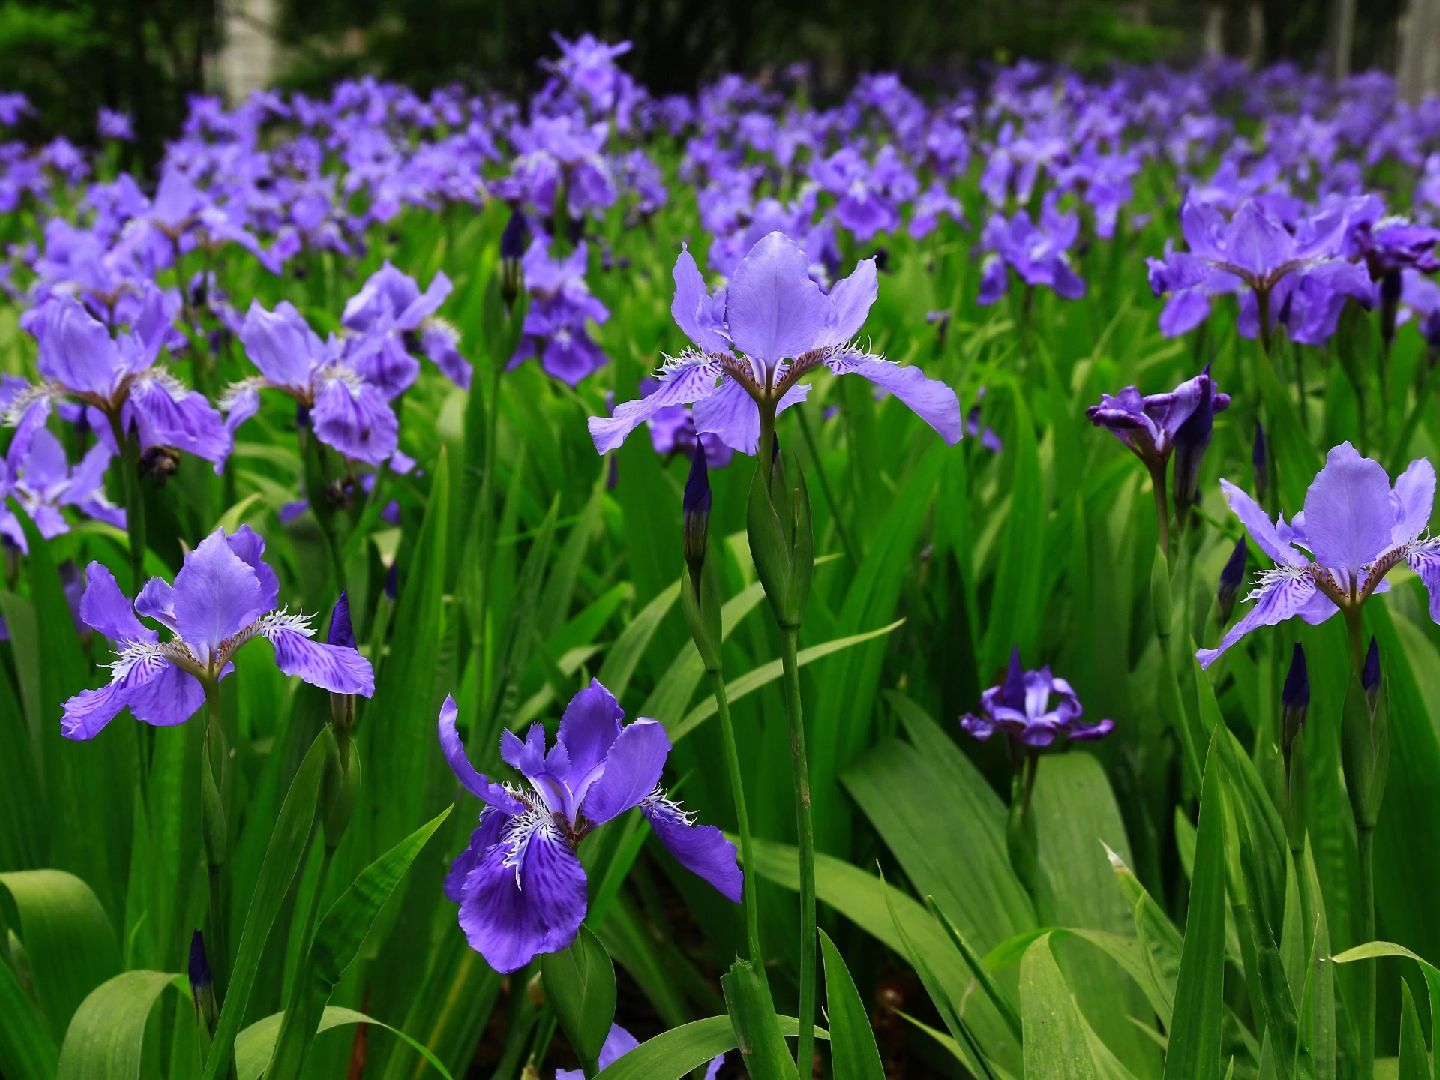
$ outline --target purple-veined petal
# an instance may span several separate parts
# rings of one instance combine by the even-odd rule
[[[173,607],[176,631],[203,663],[207,663],[220,644],[252,623],[266,611],[264,590],[254,570],[232,551],[222,530],[216,530],[187,555],[173,585]]]
[[[639,719],[624,728],[611,746],[605,758],[603,773],[584,794],[580,809],[586,819],[595,824],[603,823],[639,804],[652,793],[658,783],[671,746],[663,725],[653,720]]]
[[[1304,512],[1306,545],[1320,564],[1356,573],[1390,547],[1395,518],[1391,505],[1391,486],[1384,467],[1374,460],[1362,457],[1348,441],[1330,450],[1324,467],[1307,490]]]
[[[277,575],[263,560],[265,540],[248,525],[241,525],[236,532],[227,536],[226,541],[231,550],[254,571],[262,587],[262,608],[267,611],[274,609],[278,604],[279,584]]]
[[[145,654],[119,662],[112,669],[113,677],[111,683],[97,689],[84,690],[64,702],[60,733],[66,738],[74,740],[87,740],[94,737],[128,704],[131,694],[162,674],[171,666],[170,662],[158,654]]]
[[[1407,554],[1407,562],[1410,567],[1420,578],[1428,593],[1429,599],[1428,611],[1432,620],[1440,624],[1440,541],[1433,540],[1414,545]]]
[[[512,816],[491,806],[484,806],[481,811],[477,827],[473,830],[467,845],[453,861],[443,884],[445,894],[450,901],[458,905],[463,901],[465,880],[491,847],[498,843],[501,832]]]
[[[621,731],[621,722],[625,715],[614,696],[596,679],[574,696],[563,713],[557,733],[557,746],[563,746],[569,761],[571,785],[576,786],[602,762]]]
[[[692,411],[697,432],[713,434],[733,450],[752,455],[756,453],[760,431],[759,409],[754,400],[741,384],[727,377],[715,392],[696,402]]]
[[[735,847],[717,827],[695,825],[689,814],[658,791],[641,802],[641,810],[664,845],[684,867],[710,884],[731,902],[740,903],[742,899],[743,875],[737,863]]]
[[[311,416],[317,437],[345,456],[375,466],[383,464],[395,451],[398,441],[398,420],[382,394],[368,384],[353,386],[342,377],[327,381],[318,394]]]
[[[498,843],[487,851],[465,879],[458,920],[472,946],[497,972],[513,972],[541,953],[556,952],[572,943],[588,908],[585,873],[578,858],[548,815],[532,813],[509,819]]]
[[[861,261],[850,275],[836,283],[829,293],[832,308],[830,324],[816,346],[841,346],[849,343],[859,331],[878,295],[878,280],[875,260],[871,258]]]
[[[98,562],[91,561],[86,570],[86,587],[80,603],[80,617],[89,626],[113,641],[122,642],[136,641],[154,642],[157,636],[155,632],[141,624],[135,615],[131,601],[123,594],[110,570]]]
[[[374,692],[373,670],[368,660],[355,649],[316,641],[307,634],[283,625],[265,629],[261,633],[272,643],[277,667],[286,675],[298,677],[303,681],[334,693],[372,697]]]
[[[513,816],[524,812],[525,806],[500,785],[490,780],[474,768],[466,753],[457,728],[458,709],[452,696],[448,694],[440,710],[438,721],[439,739],[443,755],[459,783],[468,791],[501,813]]]
[[[1313,580],[1308,575],[1277,571],[1250,596],[1256,603],[1226,632],[1217,648],[1198,650],[1196,655],[1202,668],[1208,668],[1217,658],[1250,632],[1263,626],[1275,625],[1297,615],[1306,607],[1316,590]]]
[[[238,335],[249,358],[272,385],[300,392],[309,390],[312,368],[324,356],[324,343],[291,303],[282,300],[273,312],[267,311],[253,300]]]
[[[127,703],[136,719],[155,726],[175,726],[186,721],[200,709],[205,699],[204,688],[195,677],[173,665],[166,665],[165,669],[152,679],[133,689],[128,696]]]
[[[1273,560],[1279,564],[1294,566],[1302,565],[1307,561],[1302,554],[1281,538],[1274,523],[1260,506],[1244,491],[1227,480],[1221,479],[1220,484],[1229,505],[1256,544]]]
[[[954,446],[963,436],[963,420],[957,396],[953,390],[940,381],[928,378],[919,368],[900,364],[853,350],[842,350],[827,357],[824,365],[837,375],[850,374],[859,375],[892,394],[937,432],[948,443]]]
[[[727,288],[726,318],[732,342],[742,353],[773,368],[783,359],[796,357],[813,348],[823,336],[830,319],[830,301],[809,276],[809,261],[802,249],[782,233],[772,232],[757,242],[737,268]]]
[[[597,452],[602,454],[618,448],[632,431],[663,408],[702,401],[716,391],[716,380],[722,375],[719,363],[711,357],[700,353],[688,353],[670,363],[659,375],[659,386],[645,397],[620,404],[615,408],[611,417],[590,417],[588,427]]]
[[[1414,541],[1426,530],[1432,513],[1436,483],[1436,474],[1433,466],[1426,458],[1413,460],[1394,484],[1392,498],[1395,514],[1395,523],[1391,537],[1392,544],[1403,545]]]

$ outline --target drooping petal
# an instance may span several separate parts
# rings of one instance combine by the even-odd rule
[[[1221,479],[1220,484],[1229,505],[1256,544],[1274,561],[1283,565],[1302,565],[1308,560],[1279,535],[1276,526],[1261,507],[1247,493],[1227,480]]]
[[[674,286],[671,313],[676,323],[702,352],[729,352],[729,343],[711,312],[711,299],[702,276],[693,257],[686,246],[677,258],[673,272]]]
[[[64,702],[60,732],[66,739],[87,740],[96,736],[129,702],[130,695],[171,667],[170,662],[159,655],[150,654],[133,658],[112,668],[113,677],[111,683],[97,689],[84,690]]]
[[[284,674],[297,677],[303,681],[334,693],[372,697],[374,693],[374,675],[370,662],[355,649],[316,641],[307,634],[281,626],[263,631],[263,635],[273,644],[276,665]]]
[[[382,464],[395,452],[398,441],[398,420],[382,394],[369,384],[352,385],[347,380],[336,378],[326,382],[317,397],[311,415],[317,437],[345,456],[375,466]]]
[[[756,452],[760,433],[759,410],[754,401],[740,384],[727,378],[712,395],[697,403],[692,413],[698,434],[712,434],[731,449],[752,455]],[[789,389],[778,404],[777,414],[806,399],[810,390],[809,384],[798,383]]]
[[[671,746],[663,725],[653,720],[639,719],[625,727],[610,748],[605,758],[603,773],[582,797],[581,810],[586,819],[595,824],[603,823],[641,803],[656,788]]]
[[[597,1064],[601,1071],[640,1045],[635,1037],[617,1024],[612,1024],[597,1059]],[[556,1080],[584,1080],[583,1070],[557,1069],[555,1075]]]
[[[1355,573],[1390,547],[1395,518],[1391,505],[1391,486],[1384,467],[1374,460],[1362,457],[1348,441],[1330,450],[1325,465],[1307,490],[1304,512],[1306,545],[1321,565]]]
[[[1308,604],[1316,590],[1313,580],[1308,575],[1278,572],[1251,595],[1255,601],[1254,606],[1226,632],[1217,648],[1198,650],[1196,655],[1202,668],[1208,668],[1217,658],[1250,632],[1263,626],[1275,625],[1299,614]]]
[[[688,353],[669,364],[659,375],[659,386],[647,396],[617,405],[611,417],[589,417],[588,427],[597,452],[603,454],[618,448],[632,431],[664,408],[699,402],[716,392],[716,381],[721,375],[720,365],[714,358],[700,353]]]
[[[478,826],[473,830],[468,844],[453,861],[442,886],[446,896],[452,903],[461,904],[464,898],[464,884],[469,875],[480,862],[491,847],[498,843],[503,829],[510,819],[509,815],[491,806],[487,806],[481,809]]]
[[[150,578],[141,589],[135,600],[135,611],[142,617],[154,619],[173,631],[175,627],[173,586],[161,578]]]
[[[621,731],[621,722],[625,715],[614,696],[596,679],[574,696],[565,709],[557,733],[557,745],[565,747],[572,775],[577,782],[602,762]]]
[[[458,709],[452,696],[447,695],[438,716],[439,739],[445,759],[459,782],[466,790],[505,815],[517,815],[524,812],[525,806],[500,785],[490,780],[476,770],[466,754],[457,726]]]
[[[1440,541],[1432,540],[1425,543],[1415,545],[1407,554],[1407,562],[1410,567],[1421,579],[1428,593],[1429,599],[1429,614],[1433,622],[1440,623]]]
[[[716,826],[695,826],[690,815],[662,794],[657,793],[641,802],[641,810],[664,845],[685,868],[705,880],[730,901],[740,903],[742,899],[743,875],[737,863],[735,847]]]
[[[130,691],[127,703],[136,718],[154,726],[175,726],[186,721],[200,709],[205,699],[204,688],[195,677],[173,665],[166,665],[165,669],[154,678]]]
[[[1395,523],[1391,537],[1392,544],[1403,545],[1415,540],[1426,530],[1432,513],[1436,483],[1435,469],[1427,458],[1413,460],[1395,483],[1392,495],[1392,502],[1395,513]]]
[[[251,624],[266,611],[264,590],[254,570],[232,551],[222,530],[216,530],[187,555],[173,585],[173,608],[177,633],[205,663],[222,642]]]
[[[588,908],[585,873],[579,860],[548,815],[530,813],[508,820],[499,842],[485,853],[464,882],[459,921],[470,943],[495,970],[504,973],[515,971],[538,955],[563,949],[573,941]]]
[[[782,233],[774,231],[757,242],[737,268],[727,288],[726,319],[735,348],[772,368],[781,360],[796,357],[817,346],[830,320],[830,301],[809,276],[809,261],[802,249]]]
[[[844,350],[831,354],[824,363],[835,374],[857,374],[894,395],[937,432],[947,443],[954,445],[963,437],[963,420],[957,396],[953,390],[940,381],[926,377],[919,368],[867,355],[854,350]]]
[[[154,631],[142,625],[136,617],[130,600],[123,594],[110,570],[98,562],[91,562],[86,569],[86,587],[80,603],[80,617],[89,626],[116,642],[140,641],[153,642],[157,636]]]

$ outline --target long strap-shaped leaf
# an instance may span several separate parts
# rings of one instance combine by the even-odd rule
[[[323,917],[289,995],[284,1017],[266,1073],[273,1077],[299,1076],[309,1046],[330,997],[343,974],[353,962],[380,913],[426,843],[454,809],[450,806],[366,867]]]
[[[251,994],[267,939],[305,853],[315,816],[325,759],[323,739],[314,740],[294,778],[281,806],[249,907],[215,1035],[204,1069],[204,1080],[213,1080],[225,1070]]]
[[[259,1020],[239,1033],[235,1041],[236,1080],[259,1080],[265,1062],[269,1059],[283,1020],[283,1013],[277,1013]],[[423,1044],[401,1030],[358,1011],[329,1005],[323,1011],[318,1027],[317,1034],[339,1027],[363,1024],[378,1027],[390,1032],[421,1055],[445,1080],[454,1079],[436,1055]]]
[[[56,1074],[58,1080],[86,1080],[95,1076],[117,1080],[138,1080],[142,1073],[145,1030],[155,1003],[169,985],[184,986],[184,977],[171,973],[146,970],[132,970],[121,973],[103,983],[88,995],[74,1014],[65,1037]]]

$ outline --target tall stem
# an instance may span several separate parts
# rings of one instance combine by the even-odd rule
[[[797,1063],[803,1077],[809,1076],[813,1068],[813,1026],[816,991],[816,945],[817,939],[814,842],[811,809],[811,793],[799,683],[797,652],[798,626],[781,626],[782,660],[785,703],[790,732],[799,858],[801,917]]]
[[[1168,560],[1170,553],[1169,511],[1165,465],[1162,461],[1158,466],[1153,466],[1149,469],[1152,482],[1152,491],[1154,496],[1157,520],[1158,544]]]
[[[121,450],[121,469],[122,497],[125,508],[132,592],[138,592],[142,584],[144,559],[147,541],[146,514],[140,474],[140,450],[138,434],[125,434],[117,413],[111,417],[112,432]]]
[[[1359,1000],[1357,1008],[1359,1023],[1359,1080],[1370,1080],[1374,1073],[1375,1047],[1375,1004],[1376,990],[1375,967],[1373,963],[1357,964],[1356,983],[1359,989]],[[1357,823],[1357,842],[1360,891],[1358,913],[1360,922],[1357,945],[1374,941],[1376,932],[1373,875],[1373,828]]]
[[[764,979],[763,953],[760,942],[758,904],[756,893],[756,868],[740,759],[725,686],[719,671],[709,671],[720,721],[740,844],[741,859],[744,871],[742,884],[746,926],[748,957],[755,971]]]
[[[205,692],[206,718],[205,743],[202,755],[202,810],[209,892],[207,942],[217,1010],[223,1005],[229,965],[227,910],[223,876],[227,827],[224,818],[221,783],[225,752],[225,738],[221,716],[220,690],[217,677],[202,680]]]

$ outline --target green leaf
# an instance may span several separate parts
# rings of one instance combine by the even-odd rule
[[[1087,1023],[1055,959],[1047,935],[1039,938],[1027,949],[1021,962],[1020,987],[1024,1044],[1024,1075],[1027,1080],[1099,1080],[1103,1077],[1124,1077],[1130,1075],[1106,1048]],[[1194,1077],[1210,1075],[1197,1072]]]
[[[228,986],[224,987],[224,1000],[213,1041],[205,1063],[204,1079],[212,1080],[227,1069],[233,1045],[245,1013],[267,941],[304,856],[312,832],[325,763],[325,742],[319,738],[313,741],[294,778],[280,808],[250,902]]]
[[[547,1002],[555,1013],[557,1021],[583,1065],[587,1077],[598,1072],[598,1058],[614,1018],[616,1001],[616,986],[614,970],[609,955],[594,933],[582,924],[574,942],[567,949],[542,955],[540,969]]]
[[[752,1077],[777,1080],[797,1077],[796,1065],[785,1043],[783,1031],[773,1005],[767,983],[755,971],[747,961],[737,960],[721,979],[735,1038],[747,1070]]]
[[[1440,969],[1416,953],[1403,946],[1384,941],[1374,941],[1356,946],[1331,958],[1337,964],[1386,957],[1409,958],[1417,963],[1426,982],[1429,996],[1432,1022],[1432,1049],[1440,1046]]]
[[[822,929],[819,933],[825,976],[827,1021],[831,1036],[831,1063],[834,1080],[884,1080],[885,1075],[866,1009],[841,955],[828,935]]]
[[[236,1080],[259,1080],[271,1056],[283,1019],[283,1013],[276,1013],[259,1020],[239,1033],[234,1040]],[[317,1033],[322,1033],[339,1027],[365,1024],[389,1031],[419,1054],[446,1080],[455,1080],[441,1061],[424,1045],[399,1029],[360,1012],[346,1008],[327,1006],[322,1014]]]
[[[714,1058],[736,1048],[737,1042],[729,1015],[722,1015],[695,1021],[678,1026],[650,1039],[614,1062],[599,1074],[600,1080],[680,1080],[691,1072],[704,1066]],[[798,1020],[784,1016],[776,1018],[783,1037],[795,1037],[798,1033]],[[826,1033],[817,1029],[816,1036],[825,1039]],[[794,1074],[793,1061],[789,1073]]]
[[[344,972],[354,961],[380,913],[430,838],[449,816],[453,807],[449,807],[365,868],[327,912],[320,923],[289,998],[272,1060],[266,1072],[272,1076],[300,1076],[307,1050],[325,1006]]]
[[[0,873],[0,888],[8,892],[18,915],[18,936],[22,942],[39,1004],[54,1039],[61,1040],[75,1011],[90,991],[120,970],[120,955],[114,931],[99,901],[86,883],[70,873],[49,869]]]
[[[5,1019],[0,1025],[0,1075],[20,1077],[47,1077],[54,1074],[58,1053],[57,1046],[34,1002],[26,993],[9,964],[0,959],[0,1015]]]
[[[167,986],[184,987],[184,976],[140,969],[121,973],[97,987],[81,1004],[72,1019],[61,1049],[57,1080],[89,1080],[96,1077],[118,1080],[141,1076],[145,1031],[154,1005]]]
[[[1430,1062],[1427,1053],[1424,1033],[1409,984],[1401,979],[1402,1010],[1399,1049],[1398,1080],[1430,1080],[1431,1074]]]
[[[1220,1072],[1225,943],[1224,797],[1219,756],[1212,744],[1204,772],[1195,861],[1184,940],[1175,997],[1174,1014],[1165,1063],[1165,1078],[1176,1080],[1216,1076]]]

